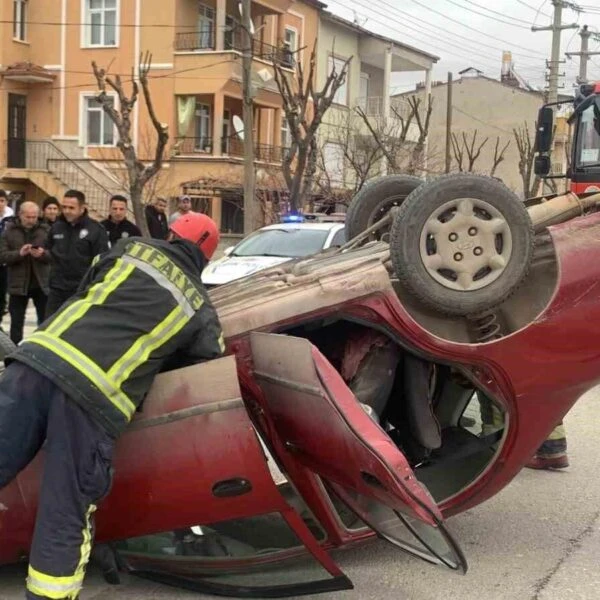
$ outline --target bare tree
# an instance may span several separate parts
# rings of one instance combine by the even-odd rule
[[[132,73],[132,91],[130,97],[126,94],[123,81],[118,73],[113,77],[108,74],[108,69],[99,68],[95,61],[91,63],[100,93],[95,97],[117,128],[118,136],[117,146],[123,155],[129,178],[129,192],[136,222],[145,236],[149,236],[142,200],[144,187],[162,168],[164,153],[169,138],[168,131],[168,125],[160,123],[155,113],[148,82],[148,75],[151,67],[152,55],[148,52],[139,60],[138,71],[139,81],[141,85],[145,102],[150,118],[158,137],[152,162],[148,165],[138,158],[137,151],[133,144],[131,133],[131,116],[139,96],[139,86],[136,80],[135,73]],[[119,100],[119,105],[118,109],[114,107],[112,97],[107,94],[107,87],[117,93]]]
[[[433,106],[433,102],[430,98],[424,113],[421,108],[422,100],[416,97],[411,97],[406,100],[407,111],[398,105],[391,105],[391,118],[387,121],[380,117],[374,118],[369,115],[360,107],[356,109],[370,133],[374,142],[378,146],[386,161],[389,173],[401,173],[415,174],[423,170],[425,145],[428,134]]]
[[[531,136],[528,124],[524,122],[523,126],[513,129],[514,138],[516,142],[519,155],[519,162],[518,166],[522,181],[522,188],[524,200],[535,196],[539,189],[541,180],[534,172],[534,165],[536,152],[534,142]],[[537,131],[537,123],[533,129]]]
[[[469,141],[465,132],[463,132],[460,141],[457,135],[453,132],[451,138],[454,157],[457,163],[459,172],[467,172],[471,173],[475,171],[475,165],[481,155],[483,149],[489,140],[488,136],[479,143],[477,139],[478,133],[477,128],[473,133],[472,137]]]
[[[494,177],[497,169],[500,164],[505,160],[505,154],[507,150],[510,145],[510,139],[500,150],[500,138],[499,136],[496,138],[496,142],[494,150],[493,162],[490,174],[491,177]]]
[[[331,105],[337,92],[346,80],[348,68],[351,58],[346,59],[339,73],[334,66],[321,90],[315,90],[316,66],[316,43],[309,59],[308,73],[305,73],[301,60],[297,64],[297,80],[290,76],[286,68],[278,62],[273,63],[275,80],[282,99],[284,113],[290,130],[291,142],[290,148],[285,154],[282,165],[284,177],[290,193],[289,201],[292,210],[297,210],[306,201],[312,190],[317,169],[318,156],[317,132],[325,114]]]
[[[384,154],[380,145],[375,141],[374,136],[361,134],[362,119],[357,112],[347,111],[336,115],[330,124],[330,132],[326,143],[333,143],[340,149],[345,165],[349,172],[344,185],[334,179],[326,159],[324,145],[319,148],[318,159],[318,174],[315,179],[315,188],[324,196],[335,199],[336,203],[347,204],[352,197],[361,189],[368,180],[379,173]],[[377,134],[381,138],[386,137],[381,130]]]

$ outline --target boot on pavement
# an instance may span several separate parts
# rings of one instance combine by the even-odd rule
[[[567,453],[560,454],[551,456],[536,455],[525,465],[527,468],[541,470],[553,470],[567,468],[569,464]]]

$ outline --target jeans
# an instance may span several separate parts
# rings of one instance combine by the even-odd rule
[[[23,334],[26,311],[30,299],[32,299],[37,313],[37,324],[40,325],[45,318],[47,299],[46,295],[40,287],[34,289],[30,289],[28,295],[11,295],[9,301],[9,311],[11,320],[10,333],[10,337],[14,344],[18,344],[23,338]]]

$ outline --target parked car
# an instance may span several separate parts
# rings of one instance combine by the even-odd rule
[[[114,487],[97,514],[97,541],[115,543],[120,555],[135,575],[203,593],[258,597],[290,596],[351,588],[328,551],[379,537],[423,560],[464,573],[466,558],[444,520],[479,504],[505,488],[580,396],[600,382],[600,194],[583,198],[561,197],[527,207],[500,183],[477,175],[443,177],[406,191],[407,179],[398,178],[370,186],[372,194],[358,198],[373,210],[350,206],[350,222],[366,226],[345,250],[295,259],[210,291],[228,344],[225,358],[159,375],[143,409],[116,447]],[[28,552],[35,515],[42,455],[0,494],[0,564],[18,561]]]
[[[264,227],[251,234],[236,245],[225,250],[225,256],[210,263],[203,273],[202,279],[207,288],[224,284],[296,258],[309,256],[334,246],[340,246],[346,241],[344,224],[339,222],[308,222],[304,223],[282,223]]]

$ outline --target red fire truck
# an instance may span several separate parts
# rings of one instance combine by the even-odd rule
[[[600,82],[592,84],[584,84],[580,86],[574,102],[575,109],[568,121],[573,130],[572,141],[571,164],[566,175],[571,181],[570,190],[579,195],[589,193],[600,192]],[[538,120],[538,127],[536,139],[536,149],[538,153],[535,164],[535,173],[545,178],[551,176],[551,153],[554,122],[553,106],[563,103],[554,104],[547,104],[540,109]]]

